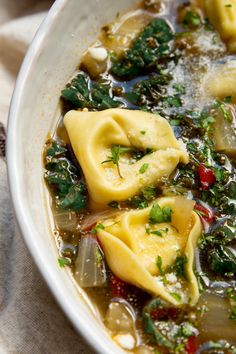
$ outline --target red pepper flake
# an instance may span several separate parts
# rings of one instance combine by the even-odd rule
[[[199,176],[201,185],[203,190],[207,190],[208,189],[215,183],[216,179],[214,172],[213,173],[212,169],[206,167],[202,164],[200,164],[198,171]]]
[[[203,206],[199,204],[195,204],[194,209],[197,211],[200,218],[204,226],[205,226],[205,222],[208,222],[206,223],[211,224],[214,220],[215,219],[214,214],[212,210],[212,209],[204,207]]]
[[[195,336],[190,336],[185,346],[185,349],[188,354],[194,354],[196,353],[198,348],[198,344],[197,337]]]
[[[117,277],[113,274],[111,277],[111,286],[112,296],[114,297],[118,297],[126,299],[128,294],[128,284],[126,283],[122,280]]]

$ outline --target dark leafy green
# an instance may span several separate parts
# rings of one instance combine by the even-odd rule
[[[231,251],[229,247],[221,245],[217,245],[216,247],[209,252],[208,256],[211,270],[212,270],[218,274],[221,274],[225,276],[233,275],[236,271],[236,258],[232,251]]]
[[[111,73],[116,76],[120,78],[130,78],[134,77],[138,75],[143,71],[147,71],[147,69],[154,68],[156,67],[159,59],[163,59],[170,55],[171,51],[171,42],[173,38],[173,34],[172,30],[168,24],[164,19],[156,18],[148,25],[134,41],[130,49],[126,51],[123,55],[121,59],[116,59],[113,64],[111,68]]]
[[[80,73],[74,78],[68,86],[62,91],[61,95],[64,100],[69,104],[71,108],[86,108],[94,110],[102,110],[110,108],[114,108],[122,106],[122,102],[115,99],[112,93],[111,85],[110,81],[106,80],[101,80],[98,82],[91,82],[89,78],[84,73]]]
[[[48,184],[53,188],[55,192],[57,197],[55,200],[57,207],[63,209],[68,209],[77,211],[85,208],[87,204],[87,191],[84,183],[80,181],[80,172],[78,168],[69,158],[69,154],[68,150],[66,146],[61,145],[53,140],[48,148],[47,147],[45,160],[46,160],[45,168],[46,170],[44,176]]]

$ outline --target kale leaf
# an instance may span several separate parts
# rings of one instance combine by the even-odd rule
[[[114,108],[122,106],[122,102],[114,99],[114,98],[110,81],[104,79],[97,82],[91,82],[87,75],[79,73],[68,85],[63,91],[62,89],[61,95],[65,102],[69,104],[71,108],[87,108],[93,110],[102,110],[110,108]]]
[[[168,24],[164,19],[156,18],[149,23],[141,33],[134,41],[131,48],[124,53],[122,59],[116,59],[113,64],[111,68],[111,73],[116,76],[120,78],[130,78],[135,77],[140,74],[143,70],[145,71],[151,68],[156,68],[158,60],[165,58],[169,55],[171,51],[171,47],[170,43],[174,37],[172,30]]]
[[[211,270],[217,273],[222,275],[229,276],[233,275],[236,271],[236,258],[232,251],[231,251],[229,247],[221,245],[218,245],[218,246],[211,250],[208,255],[208,259],[210,263],[210,266]]]
[[[79,181],[80,176],[80,172],[77,166],[70,161],[67,146],[59,145],[56,141],[52,141],[50,145],[47,149],[45,158],[46,162],[45,167],[46,170],[44,175],[45,179],[49,185],[54,191],[56,195],[56,207],[63,209],[68,209],[77,211],[85,208],[87,203],[87,192],[86,187],[83,182]]]

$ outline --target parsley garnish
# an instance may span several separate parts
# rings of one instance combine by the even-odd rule
[[[140,174],[144,174],[147,170],[149,168],[149,164],[147,163],[145,163],[140,167],[139,172]]]
[[[105,226],[101,223],[99,223],[90,231],[94,234],[96,234],[98,230],[104,230],[105,228]]]
[[[185,269],[185,264],[186,266],[188,259],[187,261],[187,256],[183,254],[184,255],[178,255],[174,263],[171,267],[173,269],[171,269],[176,275],[178,277],[186,278]]]
[[[171,292],[170,294],[176,301],[180,302],[181,300],[181,295],[175,292]]]
[[[182,22],[184,27],[192,28],[194,29],[200,27],[201,25],[202,24],[200,15],[197,12],[193,11],[187,11]]]
[[[162,275],[164,274],[162,267],[162,260],[161,256],[158,255],[157,260],[157,266],[161,276]]]
[[[173,83],[173,87],[177,93],[182,94],[186,93],[185,92],[185,88],[184,85],[183,85],[179,83],[175,83],[174,85]]]
[[[102,264],[102,262],[103,258],[101,253],[99,249],[97,248],[95,248],[95,254],[96,264],[99,266],[103,265]]]
[[[111,148],[111,155],[107,157],[109,158],[101,163],[103,164],[106,163],[111,162],[117,166],[118,173],[120,177],[121,179],[122,177],[120,170],[119,163],[120,155],[121,155],[128,152],[132,151],[132,148],[128,147],[123,147],[119,145],[113,145]]]
[[[160,223],[165,222],[170,222],[171,220],[171,215],[173,211],[172,211],[171,207],[167,206],[165,206],[162,208],[160,207],[158,203],[154,203],[150,211],[149,218],[149,222],[152,224]]]
[[[168,107],[174,107],[178,108],[182,106],[182,102],[179,96],[169,96],[164,99],[164,104]]]
[[[228,122],[232,122],[232,115],[230,111],[227,107],[224,102],[217,100],[214,106],[214,107],[219,109],[223,115],[224,119]]]
[[[65,267],[66,265],[70,265],[71,264],[71,260],[67,258],[58,258],[58,262],[60,267]]]
[[[151,234],[161,237],[164,235],[162,234],[167,234],[168,230],[168,228],[156,230],[151,231],[149,227],[148,228],[147,226],[146,231],[147,234]]]

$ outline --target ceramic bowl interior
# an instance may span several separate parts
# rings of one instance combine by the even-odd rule
[[[106,354],[113,354],[124,353],[110,339],[96,312],[84,298],[83,291],[74,283],[69,270],[59,268],[57,259],[58,255],[54,238],[51,231],[52,219],[49,203],[49,198],[43,178],[43,169],[42,152],[44,144],[49,132],[53,132],[60,114],[59,103],[60,92],[73,74],[79,62],[83,51],[93,42],[101,27],[115,19],[117,12],[123,12],[136,3],[136,0],[121,0],[117,1],[105,0],[57,0],[39,30],[26,56],[18,78],[11,106],[8,129],[7,155],[10,187],[15,210],[18,223],[25,241],[35,261],[59,303],[76,328],[93,347],[97,353]]]

